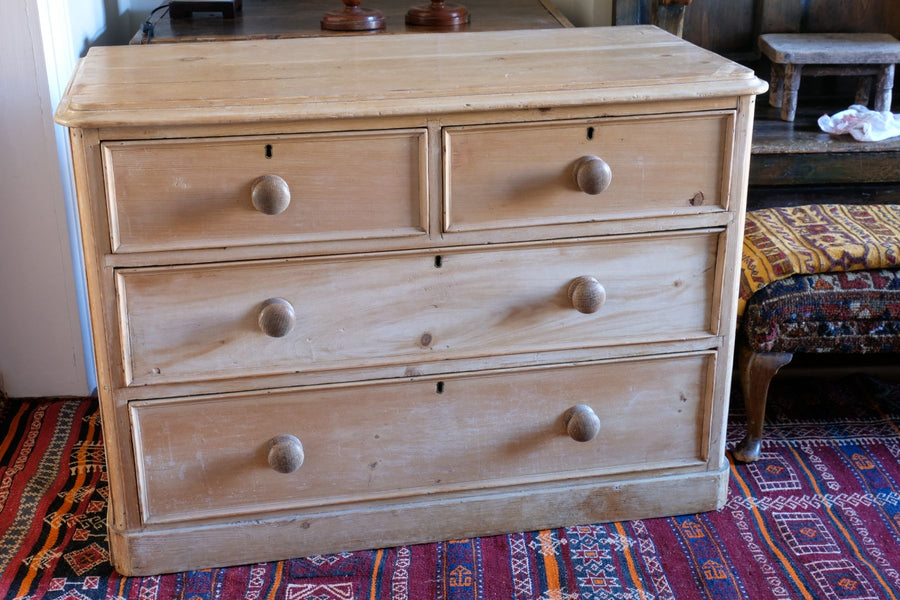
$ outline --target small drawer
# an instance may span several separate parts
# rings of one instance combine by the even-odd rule
[[[713,334],[714,295],[719,232],[705,231],[594,239],[587,241],[503,245],[477,249],[389,253],[192,266],[119,269],[117,279],[127,384],[134,385],[185,382],[363,367],[378,367],[467,358],[702,338]]]
[[[437,379],[338,386],[197,400],[144,401],[130,403],[143,520],[150,523],[364,501],[608,474],[700,465],[705,461],[712,353],[559,367],[546,367]],[[591,411],[580,408],[570,424],[567,413],[575,405],[587,405]]]
[[[426,136],[423,129],[352,133],[340,133],[244,138],[106,142],[103,146],[112,248],[116,252],[171,250],[295,242],[426,235],[427,224]]]
[[[462,231],[590,222],[629,218],[684,214],[725,210],[728,201],[727,184],[730,170],[733,115],[731,111],[658,117],[614,118],[595,120],[446,128],[444,132],[445,158],[444,230]]]

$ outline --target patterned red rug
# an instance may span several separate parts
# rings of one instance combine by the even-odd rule
[[[122,578],[110,568],[105,543],[106,480],[96,402],[90,401],[9,401],[0,412],[0,563],[0,598],[121,599],[182,599],[393,600],[541,599],[545,600],[770,599],[900,600],[900,386],[857,376],[825,383],[806,379],[775,379],[761,461],[752,465],[733,465],[728,503],[717,512],[671,518],[595,525],[325,556],[143,578]],[[729,427],[729,447],[742,437],[745,423],[736,397]]]

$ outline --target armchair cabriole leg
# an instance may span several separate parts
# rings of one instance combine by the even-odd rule
[[[744,343],[739,347],[738,366],[740,379],[747,417],[747,433],[743,440],[733,449],[733,456],[737,461],[746,463],[755,461],[759,459],[767,396],[770,382],[779,369],[790,362],[793,355],[789,353],[776,352],[762,353],[753,351]]]

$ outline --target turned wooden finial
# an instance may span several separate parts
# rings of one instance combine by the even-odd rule
[[[683,30],[686,7],[691,4],[692,0],[653,0],[651,11],[651,23],[679,37],[683,37]]]
[[[461,25],[468,23],[470,19],[467,8],[463,5],[445,2],[444,0],[432,0],[430,4],[413,6],[406,14],[406,25],[441,27],[449,27]]]
[[[321,21],[321,28],[326,30],[343,31],[366,31],[382,29],[386,26],[384,18],[381,12],[377,10],[359,7],[361,0],[342,0],[345,7],[343,10],[338,9],[326,12]]]

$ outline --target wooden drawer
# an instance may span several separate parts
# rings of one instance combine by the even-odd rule
[[[131,385],[194,381],[332,369],[403,364],[439,360],[698,338],[714,333],[716,259],[721,235],[714,230],[549,243],[519,244],[435,252],[405,252],[178,267],[119,269],[117,275],[126,378]],[[606,302],[593,314],[576,311],[568,295],[571,283],[582,276],[592,276],[605,288]],[[267,304],[268,299],[285,299],[293,308],[293,328],[286,332],[272,330],[291,320],[283,303]]]
[[[354,133],[338,133],[244,138],[106,142],[103,147],[112,248],[116,253],[292,242],[425,235],[427,223],[426,138],[424,130],[397,130]],[[284,192],[280,182],[266,190],[263,175],[279,176],[289,191],[289,202],[283,210]],[[262,210],[283,212],[268,215],[255,207],[252,197],[254,193]]]
[[[712,353],[652,359],[589,364],[573,367],[546,367],[497,373],[411,381],[332,386],[317,389],[192,400],[131,402],[142,514],[147,523],[458,491],[622,472],[636,472],[698,464],[705,462]],[[268,465],[269,440],[284,435],[293,435],[302,443],[303,465],[291,473],[276,472]],[[577,404],[589,405],[600,420],[600,433],[591,441],[577,442],[567,436],[564,418],[566,410]]]
[[[730,174],[733,115],[730,111],[658,117],[615,118],[595,120],[445,128],[445,188],[444,227],[447,232],[572,223],[724,210],[728,201],[727,184]],[[612,177],[606,190],[595,194],[584,193],[576,184],[574,171],[581,157],[596,156],[607,163]]]

